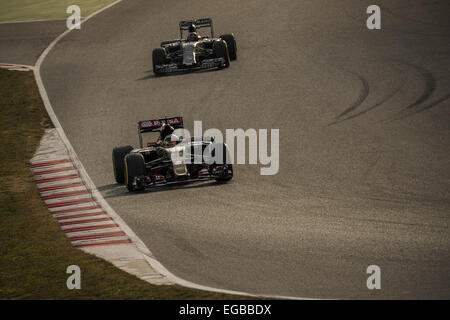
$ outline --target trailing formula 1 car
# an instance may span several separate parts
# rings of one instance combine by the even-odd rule
[[[215,143],[213,137],[202,137],[198,139],[185,139],[181,136],[177,136],[173,134],[174,129],[183,129],[183,117],[174,117],[138,122],[138,129],[140,148],[135,149],[131,146],[115,147],[112,152],[114,175],[117,183],[124,183],[130,192],[160,185],[189,181],[210,180],[215,180],[222,183],[231,180],[234,175],[228,148],[225,143]],[[155,141],[149,142],[145,148],[143,144],[143,133],[157,133],[160,137]],[[162,136],[168,126],[171,130],[169,134]]]
[[[214,38],[214,34],[212,22],[210,18],[194,20],[182,21],[179,23],[180,33],[180,39],[162,42],[159,48],[154,49],[152,54],[153,62],[153,70],[156,75],[166,74],[184,70],[193,70],[215,68],[229,68],[230,62],[237,59],[237,46],[233,34],[227,34],[223,35],[218,38]],[[199,28],[210,27],[210,36],[201,36],[196,32]],[[184,30],[188,32],[187,38],[183,39]]]

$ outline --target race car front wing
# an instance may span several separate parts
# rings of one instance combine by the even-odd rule
[[[204,168],[198,171],[197,175],[194,177],[187,173],[174,179],[167,180],[165,176],[160,174],[150,175],[146,175],[135,177],[135,181],[133,183],[134,189],[142,189],[159,186],[163,185],[174,184],[182,182],[209,180],[215,179],[228,176],[233,174],[231,170],[228,165],[218,165],[213,168]]]
[[[211,59],[207,59],[203,60],[201,64],[197,65],[192,66],[194,67],[188,66],[184,67],[183,65],[180,66],[174,63],[160,65],[156,65],[155,67],[157,72],[162,73],[171,73],[180,71],[191,70],[206,69],[218,67],[221,67],[225,65],[225,59],[223,58],[213,58]]]

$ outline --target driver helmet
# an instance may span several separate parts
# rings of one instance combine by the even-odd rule
[[[196,32],[196,28],[195,24],[191,24],[188,29],[188,32],[191,33],[192,33]]]
[[[174,132],[174,128],[169,124],[165,123],[161,126],[160,133],[161,131],[161,139],[163,139],[167,136],[173,133]]]
[[[187,39],[189,42],[198,41],[199,39],[199,37],[197,33],[195,32],[190,32],[187,38]]]
[[[166,136],[163,141],[163,146],[166,147],[173,147],[179,143],[181,142],[180,138],[177,136],[173,134],[169,134],[171,135]]]

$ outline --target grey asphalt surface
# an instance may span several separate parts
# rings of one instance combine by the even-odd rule
[[[55,20],[51,21],[44,21],[20,23],[0,23],[0,63],[9,63],[29,65],[33,66],[36,62],[40,55],[56,37],[65,31],[66,25],[65,20]]]
[[[72,32],[52,50],[42,66],[42,76],[55,112],[88,172],[109,203],[147,245],[163,265],[179,277],[204,285],[254,293],[319,298],[450,298],[450,149],[450,44],[449,1],[377,1],[382,8],[382,31],[369,31],[365,26],[369,1],[291,1],[191,1],[188,5],[179,1],[126,0],[84,24],[81,30]],[[183,115],[187,129],[193,130],[193,120],[203,120],[203,128],[280,128],[280,172],[274,176],[259,176],[259,165],[235,165],[235,177],[230,184],[201,183],[132,194],[114,183],[110,152],[115,145],[138,144],[136,121],[165,116]],[[152,76],[151,51],[160,41],[178,37],[178,20],[193,17],[213,17],[217,34],[234,32],[238,43],[238,59],[229,69],[157,78]],[[366,289],[366,268],[370,265],[381,266],[382,290]]]

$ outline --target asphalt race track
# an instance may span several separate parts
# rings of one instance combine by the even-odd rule
[[[22,23],[0,23],[0,63],[10,63],[30,65],[34,65],[39,56],[52,41],[59,35],[66,30],[66,24],[65,20],[58,20],[54,21],[42,21]]]
[[[376,1],[382,7],[382,31],[369,31],[366,27],[366,9],[373,1],[284,0],[280,1],[168,1],[125,0],[83,24],[81,31],[73,31],[52,50],[42,66],[42,77],[57,116],[91,177],[110,204],[146,244],[164,266],[179,277],[207,286],[263,294],[319,298],[450,298],[450,44],[449,1]],[[280,172],[274,176],[260,176],[258,165],[235,165],[235,177],[230,184],[201,183],[131,194],[114,182],[110,152],[115,145],[138,144],[136,121],[164,116],[184,116],[186,128],[192,130],[194,120],[202,120],[204,128],[280,129]],[[185,18],[213,17],[217,35],[234,31],[238,44],[238,59],[229,69],[155,78],[152,73],[151,50],[162,41],[178,37],[178,21]],[[382,290],[367,290],[366,267],[377,264],[381,268]]]

